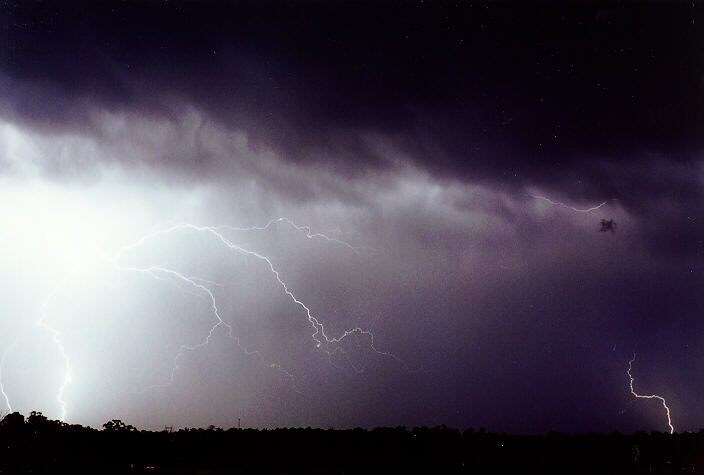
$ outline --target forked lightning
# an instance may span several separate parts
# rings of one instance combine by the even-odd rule
[[[665,410],[670,434],[674,434],[674,428],[671,419],[670,410],[667,405],[666,401],[662,396],[656,395],[642,395],[635,392],[634,387],[634,378],[631,373],[632,365],[636,358],[636,354],[634,352],[633,358],[629,361],[627,371],[628,376],[630,381],[629,380],[630,391],[633,396],[640,399],[655,399],[659,400],[662,404]]]
[[[270,258],[258,252],[234,243],[223,234],[224,230],[243,232],[268,229],[277,223],[285,223],[297,230],[305,232],[308,239],[320,239],[346,247],[357,254],[359,249],[346,242],[320,233],[312,233],[310,226],[301,226],[284,217],[271,220],[263,226],[240,228],[228,225],[220,226],[201,226],[193,224],[179,224],[149,232],[136,241],[121,248],[113,256],[107,253],[95,243],[92,244],[98,258],[111,264],[116,271],[121,272],[145,274],[156,279],[170,282],[181,289],[180,285],[188,286],[195,294],[205,296],[210,304],[212,314],[215,320],[204,339],[196,345],[182,345],[174,358],[172,369],[167,382],[149,387],[166,387],[174,382],[180,359],[189,351],[194,351],[208,344],[218,328],[223,327],[228,335],[246,355],[256,355],[262,364],[278,371],[291,381],[294,390],[298,392],[293,374],[277,363],[267,362],[262,354],[257,350],[251,350],[242,345],[239,337],[233,334],[233,329],[221,316],[214,293],[208,285],[220,285],[202,278],[186,275],[174,269],[152,265],[142,267],[124,264],[122,259],[131,252],[148,242],[163,237],[188,232],[203,234],[229,250],[255,259],[263,263],[274,278],[282,290],[292,302],[303,310],[313,330],[312,337],[314,344],[330,358],[335,354],[342,355],[354,371],[362,373],[363,369],[354,364],[349,356],[341,346],[342,341],[355,334],[368,338],[368,346],[375,354],[391,358],[408,370],[406,363],[392,353],[378,350],[375,345],[374,336],[370,330],[357,327],[345,331],[338,337],[329,337],[322,322],[314,315],[309,306],[299,299],[282,278],[280,273]],[[47,324],[46,320],[52,300],[72,278],[72,270],[70,264],[63,280],[56,285],[46,298],[41,307],[40,318],[35,324],[48,333],[62,358],[65,370],[62,384],[60,386],[56,398],[60,408],[61,420],[65,419],[67,412],[67,403],[64,398],[65,391],[71,380],[71,364],[66,349],[61,340],[61,332]],[[12,347],[7,348],[0,362],[0,392],[7,406],[11,410],[10,400],[2,384],[2,371],[7,353]]]

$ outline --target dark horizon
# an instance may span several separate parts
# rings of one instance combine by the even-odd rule
[[[448,2],[426,1],[299,2],[81,1],[4,3],[0,8],[0,297],[0,406],[5,412],[40,410],[51,418],[93,426],[114,417],[143,427],[229,425],[239,417],[258,427],[481,426],[515,434],[668,431],[665,401],[675,432],[704,428],[703,334],[704,182],[704,36],[701,5],[694,2]]]
[[[0,421],[0,470],[12,473],[54,473],[58,471],[76,473],[170,473],[174,474],[231,473],[468,473],[570,473],[574,474],[695,473],[702,468],[701,448],[704,443],[704,431],[672,435],[655,431],[622,435],[617,432],[571,436],[554,432],[544,435],[520,436],[491,432],[484,429],[459,431],[446,427],[381,427],[370,430],[357,428],[349,430],[294,428],[268,430],[248,429],[192,429],[152,431],[140,431],[118,420],[109,421],[99,430],[49,420],[40,413],[32,413],[26,420],[17,412]],[[315,447],[314,457],[310,453],[310,447]]]

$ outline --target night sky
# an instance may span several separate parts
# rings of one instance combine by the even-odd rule
[[[669,430],[662,401],[631,395],[627,370],[631,358],[635,393],[665,398],[676,432],[704,427],[704,10],[699,2],[421,2],[290,2],[2,2],[0,16],[0,411],[40,411],[52,418],[96,426],[116,417],[142,428],[222,426],[273,427],[282,426],[350,427],[439,425],[519,433]],[[601,219],[616,223],[602,231]]]

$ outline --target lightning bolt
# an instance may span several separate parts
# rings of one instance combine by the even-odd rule
[[[123,247],[110,261],[119,269],[150,273],[157,271],[171,274],[184,281],[206,292],[211,300],[215,309],[215,299],[210,289],[172,270],[154,267],[145,269],[124,267],[119,264],[119,260],[125,253],[138,247],[150,240],[180,231],[187,230],[208,234],[214,238],[227,248],[234,251],[254,258],[265,264],[285,294],[289,297],[291,301],[303,310],[314,331],[311,336],[316,346],[330,356],[334,353],[339,351],[346,355],[343,349],[338,346],[331,350],[331,346],[342,343],[344,339],[354,334],[364,335],[370,338],[370,348],[377,354],[390,357],[399,362],[403,360],[388,352],[380,351],[376,349],[371,331],[358,327],[345,331],[340,337],[328,337],[324,326],[305,303],[298,298],[282,278],[280,273],[269,257],[234,243],[225,237],[218,229],[226,229],[240,231],[246,231],[266,229],[276,222],[286,222],[299,230],[305,230],[309,239],[316,238],[321,238],[331,242],[341,243],[357,253],[356,248],[347,243],[320,233],[311,233],[309,226],[299,226],[286,218],[277,218],[261,227],[238,228],[230,226],[200,226],[192,224],[178,224],[167,228],[154,231],[145,235],[133,244]],[[216,312],[218,322],[213,329],[224,323]]]
[[[7,347],[3,352],[2,356],[0,359],[0,392],[10,413],[14,412],[13,411],[9,398],[4,388],[3,382],[3,375],[5,360],[10,350],[14,348],[17,344],[20,338],[21,337],[17,336],[12,344]]]
[[[115,269],[119,271],[143,273],[164,281],[162,275],[168,276],[176,280],[187,284],[207,295],[213,314],[216,318],[216,323],[211,326],[205,339],[194,345],[181,345],[174,359],[172,369],[168,381],[163,384],[155,384],[145,389],[152,389],[160,387],[167,387],[173,384],[179,366],[179,362],[186,352],[194,351],[207,345],[219,327],[227,328],[227,336],[235,341],[238,347],[248,356],[254,355],[259,357],[261,363],[280,372],[290,379],[296,391],[294,376],[279,364],[266,362],[263,355],[257,350],[250,350],[243,346],[238,336],[234,335],[232,327],[222,319],[212,290],[198,281],[217,285],[217,283],[195,277],[188,277],[172,269],[156,266],[152,266],[144,268],[125,266],[121,265],[112,257],[105,255],[101,256],[113,265]]]
[[[667,418],[668,425],[670,430],[670,434],[674,434],[674,428],[671,421],[670,409],[667,405],[666,400],[662,397],[658,395],[641,395],[636,393],[634,389],[634,378],[631,373],[632,365],[636,358],[636,355],[634,351],[633,357],[628,364],[627,372],[630,382],[630,391],[632,395],[636,398],[645,399],[655,399],[660,400],[665,410]]]
[[[550,199],[544,196],[530,194],[529,196],[534,197],[532,198],[543,200],[549,203],[549,204],[564,207],[573,211],[580,213],[588,213],[599,209],[604,206],[610,201],[616,200],[614,198],[610,199],[603,202],[595,206],[589,208],[583,209],[576,208],[566,204],[562,202],[557,202]]]
[[[243,231],[266,230],[275,224],[283,222],[300,231],[305,231],[307,239],[321,239],[344,246],[352,250],[355,254],[359,254],[360,250],[349,243],[345,241],[331,237],[322,233],[313,233],[309,225],[298,225],[286,217],[273,218],[266,224],[263,226],[241,227],[235,227],[228,225],[217,226],[215,229],[227,229],[233,231]]]
[[[355,365],[349,355],[341,346],[344,340],[353,335],[359,335],[368,338],[370,349],[379,356],[391,358],[410,372],[408,365],[393,353],[377,349],[372,331],[357,327],[347,330],[337,337],[329,337],[322,322],[313,313],[308,305],[298,298],[281,276],[280,272],[269,257],[231,241],[223,234],[223,230],[242,232],[268,229],[276,223],[285,223],[299,231],[304,231],[307,239],[319,239],[344,246],[356,254],[360,250],[346,242],[321,233],[314,233],[309,226],[299,226],[290,219],[282,217],[270,220],[265,226],[237,227],[227,225],[217,226],[203,226],[187,223],[150,231],[134,242],[119,249],[112,255],[106,252],[95,242],[91,243],[98,257],[120,272],[144,274],[158,280],[169,281],[182,291],[184,286],[208,301],[214,321],[205,337],[198,343],[191,345],[181,345],[173,361],[173,365],[167,382],[150,386],[146,389],[170,386],[174,381],[182,359],[187,352],[195,351],[209,344],[214,335],[221,327],[244,354],[257,356],[262,364],[279,372],[291,381],[293,389],[297,392],[294,375],[277,363],[268,362],[260,351],[246,348],[233,332],[233,328],[222,318],[216,299],[211,287],[220,284],[198,277],[186,275],[174,269],[155,265],[142,267],[123,264],[124,257],[146,243],[158,238],[184,232],[193,232],[207,235],[228,250],[256,259],[265,265],[286,296],[303,311],[313,330],[311,337],[316,347],[326,354],[332,364],[332,355],[341,354],[355,372],[360,373],[365,370]],[[64,377],[56,398],[60,408],[62,422],[66,417],[67,405],[63,395],[71,381],[71,363],[61,339],[61,332],[46,323],[47,309],[54,297],[73,278],[73,270],[70,265],[64,278],[49,294],[41,306],[40,317],[36,325],[48,333],[61,356],[65,367]],[[10,408],[9,400],[1,384],[4,356],[0,363],[0,390]]]
[[[74,268],[70,264],[64,277],[51,291],[47,296],[40,308],[40,319],[36,322],[36,326],[48,332],[64,363],[65,370],[63,380],[58,390],[56,398],[60,408],[60,421],[64,421],[67,413],[67,404],[63,397],[66,389],[71,381],[71,364],[65,348],[60,338],[61,332],[47,324],[45,321],[47,316],[47,309],[54,297],[72,278],[74,274]]]

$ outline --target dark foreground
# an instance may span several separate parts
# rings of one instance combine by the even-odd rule
[[[572,436],[554,433],[543,436],[520,436],[468,430],[463,433],[446,427],[356,429],[350,430],[292,429],[261,430],[247,429],[186,429],[173,432],[139,431],[119,421],[109,421],[101,430],[49,420],[40,413],[33,413],[26,419],[18,413],[12,413],[0,421],[0,473],[16,474],[73,473],[109,474],[125,473],[201,474],[300,473],[318,474],[425,473],[523,474],[528,473],[557,474],[659,474],[704,473],[704,429],[697,433],[674,434],[638,432],[632,435],[611,434],[607,435],[592,434]]]

